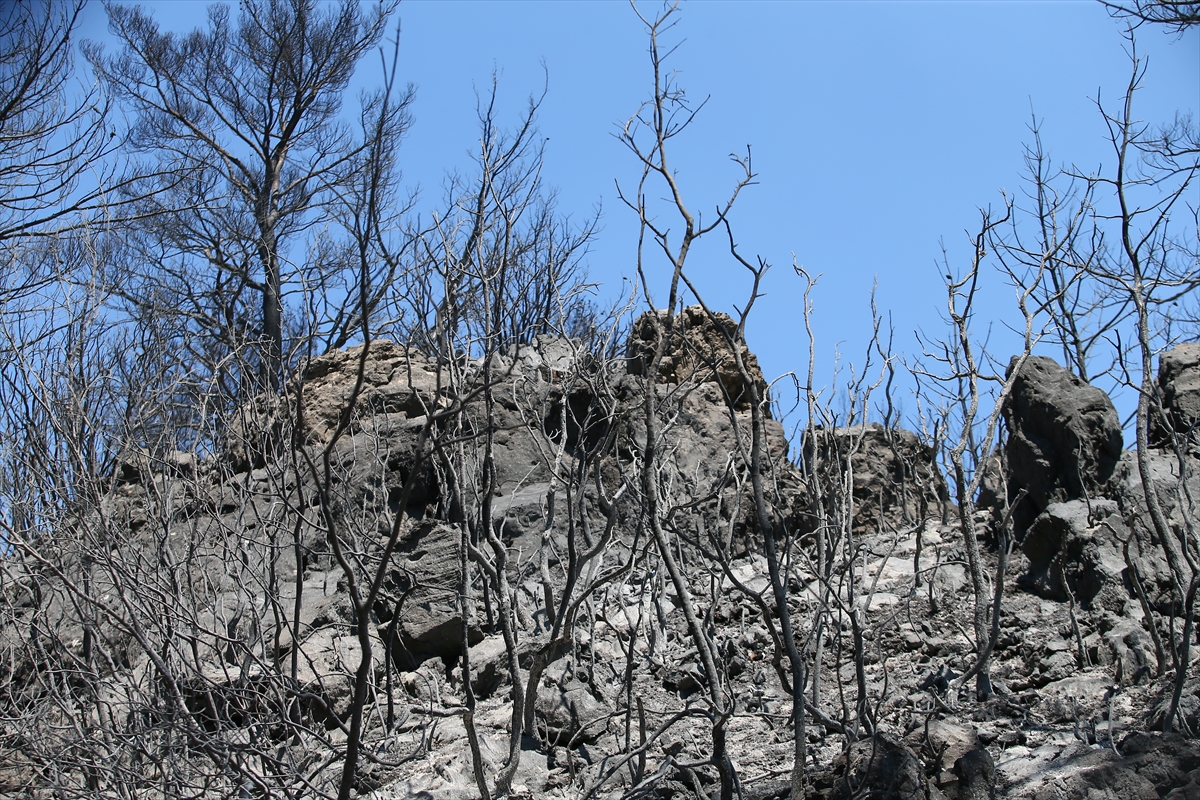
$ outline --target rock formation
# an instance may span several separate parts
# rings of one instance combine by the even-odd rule
[[[700,306],[684,308],[675,318],[673,330],[657,375],[657,380],[669,383],[693,382],[711,383],[713,376],[724,393],[738,409],[745,409],[750,399],[750,394],[736,363],[734,342],[760,397],[766,397],[766,384],[755,357],[740,339],[735,322],[726,313],[718,312],[710,315]],[[633,325],[626,351],[629,375],[645,375],[658,343],[658,337],[665,334],[666,312],[659,312],[643,314]]]
[[[478,797],[476,770],[491,782],[509,760],[513,719],[526,721],[510,797],[711,797],[720,784],[707,755],[719,721],[745,798],[787,797],[795,746],[786,660],[747,458],[752,429],[748,386],[731,364],[737,351],[761,394],[766,384],[731,320],[693,308],[680,313],[657,376],[646,375],[661,315],[638,319],[623,357],[607,360],[570,340],[543,338],[493,357],[440,365],[389,341],[329,354],[309,363],[283,398],[249,407],[227,430],[227,452],[208,459],[130,452],[95,505],[80,508],[21,565],[0,573],[0,795],[31,796],[334,794],[357,707],[366,739],[354,785],[359,797]],[[1010,433],[997,497],[1023,497],[993,652],[994,697],[950,707],[944,689],[972,663],[970,582],[935,454],[913,433],[874,426],[810,431],[791,455],[780,423],[766,420],[763,473],[774,536],[790,545],[784,597],[809,674],[805,738],[808,797],[987,798],[1193,797],[1200,750],[1194,739],[1154,732],[1170,702],[1171,637],[1182,625],[1178,578],[1147,515],[1144,487],[1107,397],[1042,358],[1027,360],[1004,412]],[[1200,360],[1187,348],[1164,356],[1160,382],[1171,433],[1191,435]],[[1190,526],[1193,463],[1157,447],[1146,461],[1174,534]],[[684,590],[654,551],[644,497],[647,398],[660,416],[651,484]],[[1200,726],[1197,678],[1188,677],[1177,727]],[[713,643],[715,676],[698,648],[693,624]],[[708,690],[715,684],[730,710],[717,721]]]
[[[1012,512],[1017,531],[1024,531],[1051,502],[1064,502],[1098,496],[1116,468],[1122,452],[1122,430],[1113,403],[1102,390],[1085,383],[1047,357],[1032,356],[1025,361],[1002,410],[1009,434],[1006,449],[1009,500],[1014,501],[1023,492],[1025,497]],[[1008,368],[1010,373],[1019,365],[1015,358]]]

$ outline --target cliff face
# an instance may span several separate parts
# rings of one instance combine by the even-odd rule
[[[315,359],[281,399],[249,408],[229,428],[220,457],[128,458],[104,496],[44,539],[12,553],[1,588],[0,791],[38,796],[320,796],[340,793],[348,748],[358,751],[352,790],[381,797],[478,797],[480,785],[525,797],[678,797],[716,792],[721,771],[711,758],[719,731],[745,797],[784,797],[796,747],[788,662],[765,548],[774,541],[789,618],[804,667],[809,795],[976,798],[993,795],[1083,797],[1100,785],[1157,797],[1185,789],[1200,761],[1195,741],[1149,733],[1170,702],[1169,623],[1182,627],[1177,566],[1151,523],[1133,456],[1114,450],[1101,399],[1079,412],[1079,388],[1044,358],[1031,365],[1006,409],[1010,452],[978,523],[985,540],[1010,499],[1024,503],[993,644],[994,696],[947,706],[945,687],[973,661],[970,583],[934,453],[913,434],[874,426],[808,432],[791,461],[782,426],[765,413],[756,432],[748,387],[767,384],[728,319],[688,309],[653,367],[663,316],[639,319],[623,358],[607,360],[566,339],[544,339],[490,359],[436,365],[392,342],[378,342]],[[1190,454],[1147,453],[1172,532],[1190,529],[1193,480]],[[1191,361],[1163,358],[1171,425],[1191,418]],[[1183,695],[1181,720],[1200,730],[1194,678]],[[1036,432],[1055,413],[1057,438]]]

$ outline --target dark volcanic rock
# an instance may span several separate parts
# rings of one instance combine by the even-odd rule
[[[411,654],[418,656],[454,656],[462,653],[462,619],[457,606],[457,589],[460,573],[460,532],[454,528],[432,522],[418,523],[398,544],[393,559],[397,571],[396,590],[400,592],[398,633],[401,646]],[[470,619],[467,624],[471,645],[481,641],[483,637],[478,620]]]
[[[1179,736],[1139,732],[1126,737],[1119,745],[1120,756],[1110,748],[1080,750],[1070,755],[1065,754],[1051,763],[1043,774],[1031,778],[1024,786],[1009,786],[1006,795],[1024,798],[1060,798],[1068,800],[1157,800],[1166,796],[1172,799],[1196,797],[1196,775],[1200,768],[1200,743]]]
[[[830,792],[826,796],[835,800],[848,800],[853,797],[868,796],[885,800],[925,800],[927,794],[922,766],[915,754],[907,747],[883,733],[852,743],[848,753],[843,755],[834,766],[834,771],[840,773]],[[822,780],[818,777],[815,781],[819,786]]]
[[[1121,506],[1125,515],[1137,518],[1130,542],[1131,557],[1136,565],[1140,580],[1152,606],[1165,613],[1175,607],[1177,596],[1173,587],[1174,580],[1158,533],[1150,518],[1136,450],[1123,455],[1113,480],[1111,490]],[[1187,474],[1186,487],[1180,479],[1180,462],[1175,453],[1149,448],[1143,456],[1147,481],[1156,495],[1171,532],[1178,537],[1196,517],[1190,499],[1200,497],[1200,473],[1194,459],[1186,458]]]
[[[955,761],[953,771],[959,779],[958,796],[959,800],[995,800],[995,767],[993,759],[987,750],[982,747],[978,747],[966,753]]]
[[[409,418],[425,416],[436,408],[447,377],[417,353],[391,341],[378,340],[371,342],[363,370],[363,382],[358,401],[358,412],[401,414]],[[302,420],[305,434],[310,442],[325,443],[337,427],[341,415],[353,393],[363,349],[361,345],[344,350],[334,351],[311,361],[303,373]]]
[[[1157,414],[1151,414],[1149,434],[1151,446],[1160,447],[1168,445],[1171,432],[1190,438],[1193,444],[1198,441],[1196,426],[1200,423],[1200,343],[1188,343],[1176,347],[1160,355],[1158,383],[1167,420],[1166,426]]]
[[[1018,532],[1023,532],[1051,502],[1060,502],[1097,496],[1111,477],[1122,454],[1122,434],[1115,408],[1105,392],[1086,383],[1048,357],[1030,357],[1025,361],[1003,409],[1009,432],[1006,454],[1009,478],[1008,494],[1011,501],[1024,489],[1026,496],[1014,511],[1013,519]],[[1015,357],[1009,368],[1010,373],[1018,365]]]
[[[1089,503],[1082,500],[1051,504],[1030,525],[1021,546],[1029,561],[1029,571],[1021,578],[1023,586],[1045,597],[1065,602],[1072,597],[1086,609],[1103,608],[1120,614],[1129,595],[1122,582],[1126,565],[1117,533],[1127,533],[1117,505],[1114,501],[1100,499]]]
[[[548,666],[543,676],[535,708],[535,714],[540,734],[551,743],[563,745],[594,741],[606,730],[608,714],[606,707],[592,694],[587,684],[576,676],[572,658],[565,658]]]

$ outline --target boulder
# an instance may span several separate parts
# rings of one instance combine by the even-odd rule
[[[340,438],[331,455],[333,485],[331,490],[342,517],[352,525],[364,525],[366,521],[354,518],[372,514],[384,520],[389,518],[386,512],[398,512],[402,501],[409,514],[420,517],[427,505],[437,503],[441,491],[434,464],[430,437],[423,435],[427,417],[411,418],[399,413],[383,413],[363,420],[357,430]],[[409,487],[407,496],[403,493],[406,483]]]
[[[988,750],[980,746],[957,758],[952,769],[958,780],[957,800],[995,800],[995,766],[994,761]]]
[[[663,467],[671,476],[680,512],[673,517],[671,524],[693,536],[715,536],[734,558],[755,550],[761,536],[751,500],[751,487],[743,459],[737,456],[739,436],[744,453],[750,453],[751,413],[748,409],[729,411],[721,385],[711,380],[681,392],[663,384],[654,387],[668,423],[660,429]],[[768,490],[776,493],[776,508],[790,511],[800,508],[803,491],[796,468],[787,460],[788,444],[781,423],[767,418],[764,433],[764,468]],[[625,376],[616,386],[625,413],[621,421],[625,435],[639,447],[644,446],[645,427],[640,417],[644,382],[636,376]],[[689,502],[706,513],[684,513]],[[799,527],[798,517],[788,514],[793,530]]]
[[[418,353],[388,340],[376,340],[370,344],[363,370],[363,383],[358,400],[357,417],[389,413],[398,413],[410,418],[425,416],[438,407],[441,390],[448,377],[440,374],[437,366],[427,361]],[[334,351],[310,361],[302,373],[302,422],[307,442],[322,444],[332,435],[353,392],[362,355],[363,345]]]
[[[976,727],[939,719],[928,719],[925,725],[916,728],[905,739],[905,744],[926,757],[927,769],[935,785],[950,796],[959,795],[962,800],[968,799],[961,791],[964,771],[958,767],[961,762],[969,767],[965,772],[968,780],[978,782],[970,755],[982,748]]]
[[[594,742],[607,728],[608,712],[605,704],[597,700],[586,683],[580,680],[575,673],[573,658],[564,658],[549,665],[543,674],[535,706],[535,714],[539,734],[550,744],[575,746],[581,742]]]
[[[755,356],[750,352],[741,336],[736,323],[730,316],[721,312],[710,313],[700,306],[689,306],[675,315],[671,338],[666,347],[656,379],[664,383],[705,382],[717,381],[737,408],[746,409],[750,401],[750,392],[737,367],[732,344],[736,344],[750,378],[757,388],[760,399],[767,397],[767,385]],[[656,349],[660,330],[664,332],[668,312],[661,310],[643,314],[634,322],[627,345],[627,371],[633,375],[645,375]]]
[[[331,439],[353,394],[364,346],[359,346],[333,351],[309,361],[290,383],[284,395],[263,393],[239,407],[228,422],[222,445],[222,456],[227,468],[236,473],[264,467],[280,458],[293,440],[292,432],[298,428],[307,444],[323,445]],[[409,418],[423,416],[445,403],[444,388],[448,377],[418,353],[389,340],[377,340],[370,343],[363,368],[363,383],[347,430],[356,432],[358,421],[379,414],[400,414]]]
[[[1186,793],[1188,787],[1196,787],[1195,777],[1200,768],[1200,743],[1177,735],[1136,732],[1124,738],[1117,746],[1120,755],[1109,747],[1088,747],[1082,743],[1074,750],[1067,750],[1036,773],[1004,787],[1006,797],[1036,800],[1043,798],[1060,798],[1064,800],[1157,800],[1161,798],[1190,798],[1196,795]]]
[[[582,367],[587,367],[592,360],[591,354],[586,351],[581,340],[577,339],[544,335],[535,336],[531,343],[511,345],[502,363],[511,364],[514,371],[523,375],[538,374],[545,380],[553,380]]]
[[[1159,535],[1152,522],[1148,509],[1136,451],[1124,453],[1110,487],[1126,517],[1137,519],[1130,542],[1130,553],[1143,589],[1151,605],[1162,613],[1172,613],[1178,598],[1173,586],[1174,580]],[[1144,455],[1147,480],[1155,492],[1171,532],[1179,539],[1196,515],[1189,498],[1200,498],[1200,473],[1194,460],[1189,458],[1186,487],[1180,479],[1180,461],[1175,453],[1149,448]]]
[[[1156,655],[1151,638],[1141,621],[1107,612],[1101,619],[1100,628],[1104,649],[1096,648],[1095,661],[1105,665],[1110,659],[1114,667],[1114,680],[1119,685],[1137,684],[1150,677],[1155,666]]]
[[[1019,536],[1052,503],[1098,496],[1113,474],[1122,453],[1123,442],[1119,418],[1111,401],[1105,392],[1086,383],[1048,357],[1031,356],[1024,363],[1002,410],[1009,432],[1006,448],[1009,500],[1014,501],[1023,489],[1026,495],[1013,511],[1013,520]],[[1019,363],[1015,357],[1009,367],[1009,376]]]
[[[848,752],[840,755],[832,769],[838,777],[827,796],[840,800],[863,796],[868,796],[882,800],[925,800],[927,794],[924,773],[920,762],[912,750],[885,734],[880,733],[870,738],[859,740],[851,744]],[[814,782],[821,789],[822,776],[816,776]]]
[[[300,645],[301,655],[299,659],[298,686],[305,704],[315,719],[322,721],[330,728],[349,720],[353,708],[354,676],[362,661],[362,650],[358,637],[332,626],[318,630]],[[373,661],[373,676],[376,681],[383,681],[383,661],[376,656]],[[372,636],[374,650],[379,653],[382,644],[377,637]]]

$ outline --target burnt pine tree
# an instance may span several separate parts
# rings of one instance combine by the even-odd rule
[[[179,35],[162,31],[147,10],[134,6],[108,5],[109,27],[121,46],[113,55],[91,42],[85,50],[88,61],[132,119],[131,152],[143,156],[142,222],[129,238],[139,255],[129,261],[154,266],[117,270],[112,284],[142,319],[171,319],[179,332],[199,333],[201,345],[191,349],[197,364],[234,397],[259,388],[279,388],[287,365],[289,331],[320,327],[321,321],[292,325],[286,318],[289,293],[329,286],[347,269],[336,248],[317,246],[314,238],[334,216],[338,196],[369,173],[378,181],[381,154],[388,159],[383,180],[394,180],[394,150],[410,121],[407,111],[411,89],[392,97],[386,89],[362,97],[362,134],[345,121],[342,97],[362,57],[380,46],[394,1],[366,10],[353,0],[331,6],[310,0],[250,0],[241,5],[235,22],[227,5],[211,5],[206,28]],[[349,304],[355,301],[352,287],[341,287]]]

